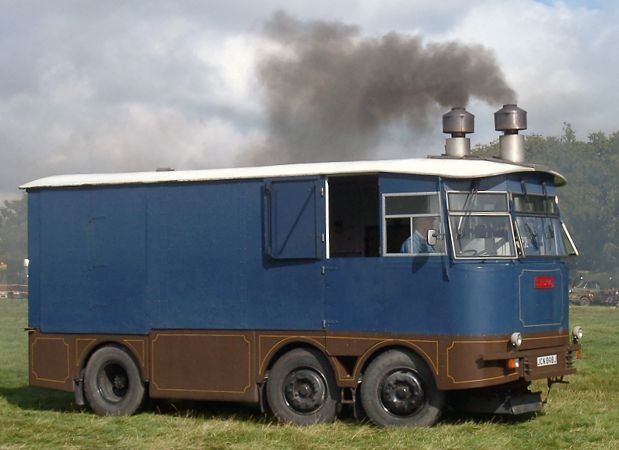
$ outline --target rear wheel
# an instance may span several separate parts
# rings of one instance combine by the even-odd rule
[[[118,347],[112,346],[107,346],[96,351],[89,360],[85,370],[84,385],[84,392],[87,402],[94,412],[100,415],[130,415],[137,411],[142,404],[145,396],[145,389],[138,369],[132,357],[125,351]]]
[[[273,366],[270,373],[266,388],[268,404],[277,419],[282,422],[303,425],[333,421],[336,415],[337,407],[337,389],[331,369],[323,355],[317,351],[306,349],[295,349],[283,355]]]
[[[371,421],[380,426],[430,426],[437,422],[441,415],[445,400],[444,393],[437,389],[432,373],[423,360],[411,352],[396,350],[389,350],[376,358],[368,367],[364,374],[361,389],[361,397],[364,410]]]

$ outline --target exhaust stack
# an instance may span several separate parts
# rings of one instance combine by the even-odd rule
[[[518,134],[518,131],[527,129],[527,112],[519,107],[515,104],[506,104],[494,114],[495,130],[505,133],[499,138],[500,148],[500,158],[515,163],[521,163],[525,161],[524,140],[524,136]]]
[[[470,139],[465,137],[466,134],[474,132],[474,115],[468,112],[462,107],[454,107],[450,111],[443,115],[443,132],[451,134],[451,138],[446,138],[445,151],[447,156],[460,158],[470,155]]]

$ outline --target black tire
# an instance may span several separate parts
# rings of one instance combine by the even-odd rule
[[[96,414],[117,416],[122,415],[130,415],[136,412],[144,402],[145,390],[138,368],[133,359],[127,352],[117,346],[106,346],[96,351],[89,360],[86,366],[84,381],[84,392],[87,403]]]
[[[371,362],[364,373],[361,388],[361,398],[363,407],[369,419],[378,426],[431,426],[439,420],[445,403],[445,396],[443,392],[437,389],[432,373],[423,360],[412,352],[397,350],[388,350]]]
[[[590,305],[590,301],[589,297],[584,296],[580,298],[580,305],[583,306],[588,306]]]
[[[271,368],[266,388],[268,404],[275,417],[281,422],[302,425],[331,422],[335,419],[338,403],[337,396],[338,390],[330,367],[324,356],[318,351],[307,349],[295,349],[281,356]]]

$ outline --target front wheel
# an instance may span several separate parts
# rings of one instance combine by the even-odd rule
[[[423,360],[411,352],[399,350],[389,350],[377,357],[368,367],[363,376],[363,381],[361,387],[361,397],[364,410],[371,421],[380,426],[430,426],[437,422],[441,415],[445,400],[444,393],[437,389],[432,373]]]
[[[115,346],[106,346],[96,351],[91,357],[86,366],[84,381],[84,392],[87,402],[94,412],[100,415],[130,415],[136,412],[142,404],[145,396],[145,389],[138,369],[132,357],[124,350]]]
[[[336,415],[337,407],[337,387],[330,367],[324,356],[315,350],[303,349],[295,349],[285,354],[277,360],[271,369],[266,388],[267,398],[270,409],[279,421],[299,425],[329,422],[333,421]]]

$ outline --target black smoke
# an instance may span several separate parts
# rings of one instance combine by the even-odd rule
[[[494,105],[515,102],[515,92],[508,86],[492,52],[480,45],[465,45],[457,42],[425,43],[421,37],[392,32],[381,37],[363,36],[358,27],[336,22],[313,21],[309,22],[300,21],[282,12],[276,12],[264,25],[263,35],[276,44],[279,51],[265,52],[259,61],[258,78],[263,89],[268,116],[269,137],[265,147],[254,153],[253,163],[270,163],[361,159],[373,157],[383,131],[393,123],[402,123],[414,133],[425,133],[440,120],[440,115],[453,106],[465,106],[474,97]]]

